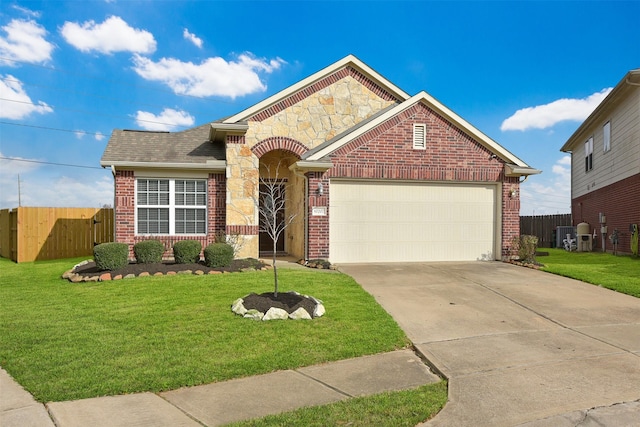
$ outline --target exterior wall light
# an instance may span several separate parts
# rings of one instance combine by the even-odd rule
[[[323,184],[322,183],[318,183],[317,190],[317,194],[321,196],[322,196],[324,191],[323,186]]]

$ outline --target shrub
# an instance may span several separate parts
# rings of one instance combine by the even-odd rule
[[[147,240],[136,243],[133,247],[133,250],[137,263],[143,264],[154,263],[158,263],[162,261],[162,257],[165,249],[163,243],[158,240]]]
[[[96,265],[99,270],[114,270],[125,267],[128,263],[129,247],[127,244],[123,243],[109,242],[111,243],[103,243],[95,246],[93,252]]]
[[[528,235],[522,235],[520,236],[516,236],[513,238],[512,245],[513,250],[517,252],[519,260],[528,263],[535,263],[536,261],[535,256],[537,248],[538,239],[536,236]]]
[[[200,253],[202,249],[202,246],[200,242],[195,240],[183,240],[176,242],[173,246],[173,250],[175,262],[179,264],[195,263],[199,262],[200,258]]]
[[[232,246],[228,244],[224,243],[212,243],[205,248],[204,252],[205,262],[206,266],[213,268],[226,267],[230,265],[234,258],[234,251]]]

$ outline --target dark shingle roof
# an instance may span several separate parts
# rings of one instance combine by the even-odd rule
[[[172,163],[189,163],[198,164],[213,160],[225,160],[225,151],[224,144],[209,142],[210,123],[197,127],[179,132],[158,132],[148,131],[114,130],[101,159],[101,164],[106,165],[112,162]]]

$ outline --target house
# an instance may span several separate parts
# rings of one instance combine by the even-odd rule
[[[326,259],[334,263],[413,261],[494,260],[507,255],[512,238],[519,234],[519,184],[522,177],[539,173],[425,92],[411,96],[355,57],[350,55],[251,107],[227,118],[177,133],[114,130],[100,163],[112,169],[115,179],[116,241],[132,244],[151,237],[163,240],[169,248],[178,239],[198,239],[205,245],[213,241],[216,233],[223,232],[241,241],[239,257],[257,257],[273,245],[260,231],[258,208],[260,178],[273,179],[277,168],[279,182],[286,187],[285,215],[298,214],[278,243],[277,251],[306,259]]]
[[[613,250],[612,234],[616,229],[619,240],[618,250],[630,253],[631,231],[633,224],[640,225],[640,68],[628,72],[615,87],[573,134],[562,147],[561,151],[571,153],[571,206],[574,225],[584,222],[589,224],[591,233],[595,233],[594,245],[597,250]]]

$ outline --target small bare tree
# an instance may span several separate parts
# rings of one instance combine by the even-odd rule
[[[278,278],[276,262],[277,243],[281,235],[293,221],[298,213],[287,213],[285,210],[287,200],[286,195],[287,186],[279,177],[279,171],[282,161],[280,161],[273,172],[270,166],[265,166],[266,170],[266,177],[260,177],[259,198],[256,202],[260,218],[260,231],[266,233],[273,243],[273,247],[272,262],[274,274],[274,296],[278,298]]]

